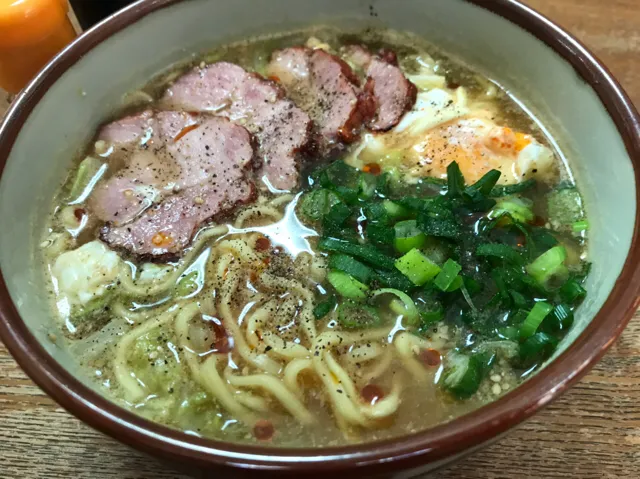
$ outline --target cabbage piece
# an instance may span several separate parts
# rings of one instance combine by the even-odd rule
[[[573,188],[566,188],[550,192],[547,198],[548,215],[549,221],[554,228],[558,230],[570,229],[573,224],[584,219],[584,213],[582,199],[577,189]]]
[[[101,303],[95,301],[104,296],[113,286],[117,280],[122,262],[119,256],[100,241],[94,240],[74,250],[63,253],[57,258],[52,268],[52,273],[57,283],[59,303],[65,303],[67,312],[63,316],[68,317],[72,311],[92,310]]]
[[[107,168],[107,164],[93,157],[87,156],[80,164],[76,172],[76,175],[69,191],[69,204],[73,205],[82,203],[87,199],[93,188],[105,172]]]
[[[163,395],[176,393],[184,381],[185,373],[182,362],[178,355],[178,350],[171,336],[157,328],[137,339],[134,346],[128,356],[128,363],[135,375],[145,385],[145,391],[149,394]]]

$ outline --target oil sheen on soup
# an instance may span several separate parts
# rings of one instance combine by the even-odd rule
[[[573,321],[574,311],[585,295],[587,221],[579,193],[564,158],[544,128],[495,83],[412,36],[389,31],[368,31],[356,34],[318,28],[226,45],[152,80],[146,88],[125,95],[126,106],[104,121],[58,194],[41,248],[55,316],[66,345],[106,397],[146,418],[202,437],[279,446],[331,446],[398,436],[443,423],[499,398],[520,384],[554,353]]]

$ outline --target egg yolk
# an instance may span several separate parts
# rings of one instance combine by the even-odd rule
[[[504,183],[517,181],[518,173],[515,169],[518,154],[533,141],[531,136],[516,132],[507,127],[499,127],[485,120],[476,118],[468,118],[439,126],[426,133],[422,140],[414,145],[412,154],[405,157],[405,164],[413,175],[442,177],[446,177],[446,168],[451,162],[456,161],[464,175],[467,182],[472,183],[476,181],[492,169],[501,170]]]

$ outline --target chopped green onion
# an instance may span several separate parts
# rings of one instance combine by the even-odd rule
[[[373,291],[371,297],[374,298],[382,294],[392,294],[399,298],[404,308],[404,312],[402,312],[407,321],[408,325],[414,326],[417,325],[419,317],[419,312],[413,300],[405,293],[396,289],[388,288],[384,288]]]
[[[352,212],[350,208],[343,203],[338,203],[333,205],[325,215],[323,219],[323,226],[326,228],[333,228],[338,227],[343,225],[347,219],[351,216]]]
[[[366,226],[365,235],[370,242],[380,244],[390,244],[394,242],[395,235],[393,229],[386,225],[378,223],[370,223]]]
[[[514,307],[519,309],[524,308],[526,307],[527,303],[527,301],[525,297],[520,292],[513,290],[509,290],[509,295],[511,296],[513,303]]]
[[[585,231],[589,229],[589,222],[586,220],[576,221],[572,226],[572,229],[574,233],[579,233]]]
[[[582,298],[586,295],[586,291],[578,281],[573,278],[569,278],[559,290],[559,294],[563,301],[569,303],[573,303]]]
[[[383,201],[383,206],[388,215],[393,218],[400,218],[405,217],[410,215],[410,211],[406,208],[401,205],[390,200],[387,199]]]
[[[553,306],[545,302],[537,302],[527,316],[520,330],[520,339],[524,340],[535,334],[538,328],[548,314],[553,310]]]
[[[545,228],[537,227],[531,227],[531,233],[527,239],[528,250],[535,256],[537,254],[541,254],[555,246],[558,245],[558,241],[554,235],[550,231]]]
[[[520,336],[520,332],[519,329],[513,326],[508,326],[498,329],[497,334],[498,332],[498,337],[503,338],[509,340],[518,340]]]
[[[445,291],[446,292],[452,292],[462,288],[464,283],[464,281],[462,277],[457,275],[449,286]]]
[[[544,253],[537,258],[530,264],[526,266],[526,272],[540,284],[545,285],[552,276],[559,276],[567,273],[567,269],[564,263],[567,256],[566,248],[560,245],[559,246],[555,246]]]
[[[528,223],[534,220],[535,216],[528,204],[519,198],[511,198],[509,199],[500,200],[494,209],[489,214],[489,218],[497,218],[507,214],[511,216],[515,220],[524,223]]]
[[[497,186],[492,189],[489,196],[494,197],[498,197],[514,195],[535,187],[537,183],[535,179],[530,179],[520,183],[511,185]]]
[[[364,284],[347,274],[339,271],[329,271],[327,278],[329,282],[341,296],[351,299],[365,299],[368,287]]]
[[[329,256],[328,266],[332,269],[341,271],[353,277],[363,283],[368,284],[372,278],[373,270],[364,264],[350,256],[342,254],[333,254]]]
[[[320,176],[320,182],[323,187],[337,190],[340,187],[346,187],[355,189],[356,184],[359,177],[359,172],[354,168],[346,164],[344,161],[339,160],[332,163],[324,169]]]
[[[498,170],[493,169],[488,172],[484,175],[475,183],[471,185],[466,188],[465,194],[472,196],[476,193],[481,193],[484,197],[489,195],[499,179],[502,173]]]
[[[460,235],[460,228],[456,220],[450,217],[436,217],[435,216],[422,212],[418,215],[417,222],[418,227],[428,236],[442,237],[452,239],[457,239]]]
[[[340,198],[333,192],[323,188],[314,190],[303,195],[300,204],[300,214],[305,218],[311,221],[319,221],[330,211],[332,207],[340,202]]]
[[[425,329],[429,328],[444,318],[444,309],[441,304],[438,309],[431,311],[419,311],[421,322],[419,332],[424,332]]]
[[[351,243],[346,241],[333,238],[324,238],[319,241],[318,246],[319,250],[334,252],[344,253],[364,261],[376,267],[389,270],[394,270],[395,266],[394,259],[380,252],[377,247],[370,245],[362,245]]]
[[[359,185],[359,197],[362,199],[370,199],[374,196],[376,188],[377,179],[374,175],[366,173],[361,173],[358,181]]]
[[[465,181],[461,171],[457,162],[453,161],[447,166],[447,182],[448,186],[447,193],[448,196],[460,196],[464,190],[465,186]]]
[[[332,295],[330,298],[324,301],[317,304],[313,310],[313,314],[315,318],[319,320],[331,312],[335,307],[337,303],[335,296]]]
[[[364,215],[369,223],[389,224],[390,216],[386,209],[382,203],[376,202],[370,202],[364,206],[363,211]]]
[[[415,285],[410,281],[403,275],[398,271],[394,271],[376,270],[374,274],[374,279],[382,285],[390,288],[397,289],[403,291],[408,292],[415,289]]]
[[[540,328],[544,332],[552,333],[554,334],[559,332],[568,330],[572,326],[574,318],[573,312],[569,306],[562,304],[560,304],[554,307],[553,313],[547,316],[544,320]]]
[[[395,261],[395,267],[411,281],[415,285],[420,286],[432,280],[440,271],[440,267],[432,261],[417,249],[413,249]]]
[[[551,356],[557,347],[558,342],[554,337],[543,332],[538,332],[520,344],[520,360],[524,368],[535,364]]]
[[[523,264],[523,258],[518,252],[508,245],[496,243],[486,243],[478,246],[476,250],[476,255],[481,256],[488,256],[495,257],[514,264]]]
[[[394,245],[397,251],[401,253],[406,253],[415,248],[420,248],[425,245],[427,238],[426,236],[417,226],[416,220],[407,220],[405,221],[400,221],[394,225],[395,236]]]
[[[495,359],[495,354],[485,353],[474,354],[470,356],[455,351],[447,354],[447,365],[444,372],[443,386],[459,399],[467,399],[477,392],[482,381],[493,363]]]
[[[435,277],[434,283],[437,287],[443,291],[449,291],[449,289],[453,284],[456,279],[460,278],[460,283],[462,282],[462,278],[458,275],[462,268],[458,263],[451,259],[447,259],[443,266],[441,272]],[[457,286],[459,288],[461,284]]]
[[[354,329],[366,327],[372,327],[380,325],[382,321],[378,313],[377,309],[368,305],[355,303],[347,300],[339,305],[337,311],[337,318],[339,323],[345,328]]]

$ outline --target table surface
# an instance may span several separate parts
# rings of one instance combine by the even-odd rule
[[[555,477],[602,478],[639,477],[640,453],[640,314],[637,314],[622,336],[595,368],[577,385],[560,399],[497,443],[433,475],[439,478],[488,478]],[[138,453],[91,429],[60,408],[24,375],[4,347],[0,344],[0,474],[6,478],[188,478],[170,466]],[[530,0],[529,4],[559,23],[583,41],[605,62],[627,90],[636,104],[640,106],[640,3],[635,0]]]

